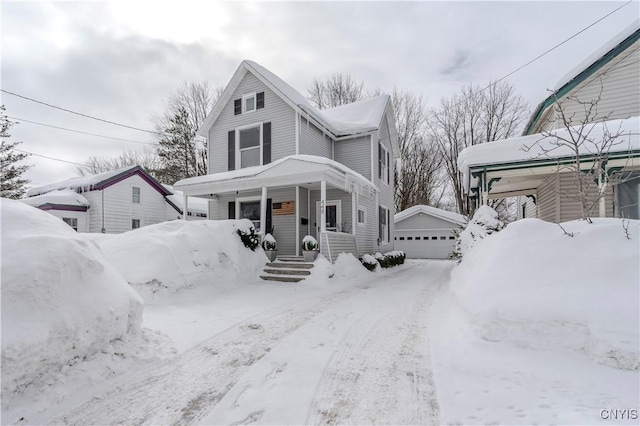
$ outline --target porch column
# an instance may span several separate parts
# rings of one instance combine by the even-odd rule
[[[320,233],[326,232],[326,181],[322,179],[321,183],[320,206]]]
[[[300,255],[299,250],[300,252],[300,210],[299,203],[300,199],[299,194],[299,186],[296,186],[295,191],[295,217],[296,225],[295,229],[296,233],[296,256]],[[297,119],[297,113],[296,115],[296,121]]]
[[[188,220],[188,196],[183,194],[183,212],[182,219],[184,220]]]
[[[599,217],[606,218],[606,204],[605,193],[607,185],[607,180],[605,172],[601,172],[598,179],[598,189],[600,197],[599,202]]]
[[[262,187],[262,194],[260,208],[260,232],[263,236],[267,234],[266,225],[266,220],[267,216],[266,212],[267,206],[267,187]]]

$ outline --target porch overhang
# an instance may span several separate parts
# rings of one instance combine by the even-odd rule
[[[336,162],[325,158],[305,155],[294,155],[276,161],[267,165],[252,167],[226,172],[184,179],[175,184],[174,188],[181,191],[187,196],[214,198],[221,195],[243,191],[259,190],[264,187],[273,188],[297,186],[313,188],[323,181],[329,186],[370,198],[374,198],[378,191],[377,187],[363,176]]]

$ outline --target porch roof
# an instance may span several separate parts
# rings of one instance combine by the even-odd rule
[[[347,192],[357,192],[363,195],[374,196],[378,190],[376,186],[362,175],[335,161],[322,157],[306,155],[292,155],[262,166],[249,167],[232,171],[207,175],[184,179],[175,183],[174,189],[182,191],[186,195],[190,196],[213,197],[220,194],[250,190],[255,190],[265,187],[308,186],[316,182],[325,181],[331,186],[341,189]]]

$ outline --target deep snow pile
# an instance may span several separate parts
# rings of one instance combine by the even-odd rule
[[[478,240],[482,239],[489,235],[502,229],[505,225],[498,218],[497,212],[489,206],[483,205],[476,211],[471,219],[460,233],[456,242],[453,254],[455,258],[462,258],[467,252],[471,250]]]
[[[1,199],[2,237],[2,396],[4,413],[12,394],[23,391],[25,387],[49,373],[110,348],[113,343],[139,331],[142,318],[142,300],[109,263],[100,250],[58,218],[20,202]]]
[[[525,219],[510,224],[502,231],[477,243],[465,256],[462,262],[452,273],[451,291],[463,310],[468,313],[470,323],[474,324],[476,334],[485,340],[506,343],[523,349],[576,351],[599,363],[626,370],[638,370],[640,341],[639,337],[640,263],[638,221],[630,221],[631,240],[625,237],[621,219],[595,219],[593,225],[582,221],[572,221],[562,225],[573,237],[566,236],[558,225],[535,219]]]
[[[148,303],[159,293],[172,293],[181,289],[205,285],[222,288],[255,279],[266,262],[266,257],[261,247],[252,252],[243,245],[237,233],[238,229],[247,230],[252,225],[248,219],[241,220],[209,221],[184,221],[180,220],[151,225],[121,234],[92,236],[95,242],[118,271],[143,297]]]

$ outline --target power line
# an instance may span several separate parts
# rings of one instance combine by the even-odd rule
[[[529,61],[515,70],[504,76],[493,83],[489,85],[480,91],[481,92],[496,84],[512,75],[556,49],[579,35],[585,31],[608,17],[622,8],[633,2],[633,0],[630,0],[625,3],[597,20],[568,38],[557,44],[553,47]]]
[[[25,96],[12,92],[0,88],[0,91],[17,97],[60,110],[77,115],[87,118],[118,126],[130,129],[144,132],[156,135],[164,135],[161,133],[144,129],[115,122],[103,119],[89,115],[81,113],[57,106],[44,102]]]
[[[52,157],[47,156],[15,148],[12,149],[16,151],[23,153],[40,157],[51,160],[67,163],[79,166],[86,166],[86,164],[83,164],[70,161]]]
[[[98,137],[116,140],[134,143],[140,144],[151,145],[156,145],[155,143],[136,141],[133,140],[114,137],[92,133],[56,126],[20,118],[11,116],[7,116],[7,117],[15,120],[19,120],[20,122],[24,122],[33,124],[52,128],[82,134]]]

